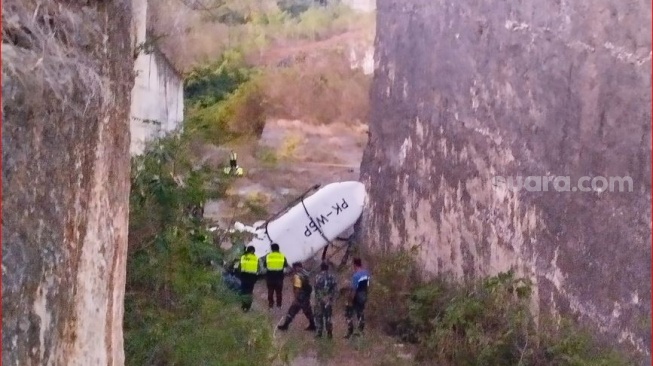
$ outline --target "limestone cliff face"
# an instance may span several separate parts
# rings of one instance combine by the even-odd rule
[[[616,342],[633,345],[645,354],[650,354],[651,268],[651,139],[651,3],[642,1],[522,1],[518,2],[402,0],[384,0],[377,3],[376,69],[371,95],[370,139],[360,168],[370,196],[368,209],[364,215],[362,237],[368,247],[384,249],[420,245],[422,262],[427,272],[448,274],[460,279],[492,274],[512,268],[536,281],[536,310],[576,315]],[[602,181],[597,181],[591,192],[572,191],[580,177],[631,177],[633,191],[601,191]],[[549,183],[548,190],[538,192],[536,179],[520,190],[510,176],[569,176],[569,192],[555,191],[566,190],[566,177]],[[583,187],[591,187],[591,181],[582,181]]]
[[[124,363],[122,330],[129,191],[129,111],[130,93],[133,83],[133,52],[130,36],[131,0],[76,2],[36,2],[25,0],[8,0],[3,3],[3,71],[2,177],[3,181],[2,266],[2,298],[3,304],[2,365],[120,365]]]

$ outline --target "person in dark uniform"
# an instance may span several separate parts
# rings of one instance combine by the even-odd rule
[[[317,326],[316,338],[322,337],[323,330],[326,329],[328,339],[332,339],[332,306],[334,302],[337,283],[336,277],[330,272],[328,263],[324,262],[320,266],[321,272],[316,276],[315,283],[315,315]]]
[[[312,288],[309,281],[309,273],[303,267],[302,263],[293,263],[293,280],[294,300],[290,307],[283,323],[277,327],[280,330],[287,330],[289,325],[300,310],[302,311],[309,321],[309,326],[305,329],[308,331],[316,331],[316,326],[310,302],[310,297],[312,292]]]

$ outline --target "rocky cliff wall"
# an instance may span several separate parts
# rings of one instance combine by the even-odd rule
[[[651,269],[651,3],[639,0],[527,1],[522,2],[401,0],[382,0],[377,3],[376,69],[371,94],[370,138],[360,170],[370,196],[362,224],[362,238],[369,247],[382,250],[419,245],[422,264],[427,272],[445,274],[460,279],[489,275],[512,268],[536,283],[535,312],[572,315],[600,330],[610,341],[639,349],[643,354],[650,355]],[[614,183],[613,191],[602,189],[602,179],[579,182],[591,192],[572,191],[581,177],[631,177],[632,191],[619,192],[619,185]],[[537,178],[518,190],[516,177],[569,176],[549,182],[548,191],[537,191]]]
[[[133,84],[133,61],[130,34],[131,0],[71,2],[7,0],[3,2],[2,86],[3,102],[2,147],[3,210],[2,235],[2,296],[3,306],[2,365],[120,365],[124,363],[122,326],[128,220],[129,174],[129,115],[130,91]]]

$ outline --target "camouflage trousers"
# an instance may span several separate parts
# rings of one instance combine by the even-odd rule
[[[317,300],[316,303],[314,312],[315,316],[315,320],[317,333],[318,337],[322,335],[324,329],[326,329],[327,334],[330,336],[332,335],[332,307],[331,303],[327,301]]]

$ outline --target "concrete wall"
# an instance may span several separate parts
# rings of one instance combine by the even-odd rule
[[[511,269],[536,281],[535,311],[578,317],[614,343],[635,348],[650,357],[651,262],[651,2],[636,0],[612,1],[605,0],[492,2],[482,1],[381,0],[377,5],[376,67],[371,94],[370,139],[360,168],[371,199],[363,217],[362,236],[366,245],[379,250],[420,244],[422,264],[427,272],[446,274],[458,279],[479,277]],[[493,184],[493,177],[570,176],[573,187],[580,176],[632,177],[633,192],[557,192],[552,187],[546,192],[508,189],[505,184]]]
[[[131,118],[131,154],[141,154],[146,142],[180,128],[184,117],[184,105],[183,82],[181,75],[177,72],[166,56],[157,47],[153,47],[147,52],[140,52],[135,62],[136,79],[132,93]],[[147,2],[141,1],[135,11],[138,15],[134,30],[136,36],[134,40],[136,45],[142,44],[146,40],[147,26]]]
[[[343,3],[348,6],[355,10],[363,12],[371,12],[375,10],[376,8],[376,0],[342,0]]]
[[[350,48],[350,53],[349,57],[350,63],[352,69],[361,69],[365,75],[372,75],[374,72],[374,47],[370,45],[370,46],[364,48],[360,47],[356,47],[352,45]]]
[[[349,46],[349,58],[352,69],[361,69],[365,75],[371,75],[374,71],[374,44],[373,46],[374,37],[373,32],[368,42],[362,43],[360,41],[356,42],[352,42]],[[350,7],[357,12],[364,13],[373,13],[376,8],[376,0],[343,0],[343,3]]]
[[[80,3],[48,2],[37,3],[18,0],[6,0],[2,5],[8,20],[3,26],[3,65],[2,182],[3,186],[2,221],[2,365],[124,365],[122,324],[126,265],[130,172],[129,141],[129,98],[133,80],[130,36],[131,0],[95,1]],[[40,17],[45,13],[56,27],[58,36],[66,35],[65,40],[49,34]]]

